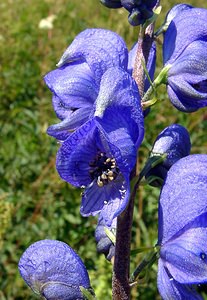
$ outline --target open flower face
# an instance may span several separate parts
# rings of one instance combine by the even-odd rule
[[[207,25],[206,21],[207,17],[207,10],[199,8],[191,8],[180,12],[171,22],[164,36],[163,53],[163,57],[165,66],[170,66],[167,79],[168,95],[173,105],[180,110],[186,112],[190,112],[198,110],[200,108],[207,106],[207,29]]]
[[[62,178],[73,185],[81,187],[86,187],[82,195],[81,214],[85,216],[94,215],[101,213],[106,224],[110,226],[114,218],[124,210],[128,202],[129,196],[129,180],[130,172],[134,166],[136,161],[136,148],[128,131],[128,127],[126,129],[119,124],[119,128],[115,129],[108,133],[103,128],[99,119],[97,117],[87,122],[66,140],[64,142],[60,148],[57,157],[57,170]],[[113,117],[112,111],[108,111],[108,117],[115,118],[117,122],[121,122],[125,121],[116,109]]]
[[[207,155],[191,155],[181,159],[171,167],[168,173],[167,178],[161,193],[159,207],[159,235],[160,255],[158,273],[158,288],[163,299],[203,299],[195,291],[191,285],[207,282],[207,202],[206,198],[207,178]]]
[[[55,240],[41,240],[28,247],[20,259],[18,266],[21,275],[31,289],[42,296],[46,299],[51,300],[60,299],[65,300],[84,299],[80,289],[81,286],[86,289],[90,289],[90,282],[86,268],[79,256],[75,253],[73,249],[63,242]]]
[[[75,186],[85,187],[82,197],[81,213],[85,216],[101,213],[106,224],[110,226],[113,219],[123,211],[127,204],[129,199],[129,180],[130,174],[136,162],[137,154],[137,149],[142,141],[144,134],[143,118],[138,90],[136,84],[130,75],[121,69],[117,68],[110,68],[104,75],[101,82],[101,87],[91,119],[78,129],[67,139],[63,143],[59,150],[57,157],[57,169],[61,177],[68,182]]]
[[[78,35],[64,53],[58,64],[58,68],[48,73],[44,78],[45,82],[53,93],[53,106],[57,116],[61,121],[60,123],[53,125],[48,128],[48,134],[55,137],[60,140],[65,140],[70,134],[73,131],[87,121],[96,99],[99,92],[101,78],[107,69],[113,67],[120,67],[127,70],[128,56],[128,51],[124,41],[118,34],[109,30],[101,29],[87,29]]]

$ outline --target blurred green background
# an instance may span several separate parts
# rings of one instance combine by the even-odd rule
[[[46,134],[47,127],[57,121],[51,105],[51,94],[43,82],[43,75],[53,69],[64,51],[78,33],[86,28],[99,27],[110,29],[115,31],[123,37],[130,48],[136,40],[139,29],[130,27],[127,21],[127,13],[123,10],[110,10],[102,6],[98,0],[2,0],[0,4],[1,17],[0,30],[0,126],[1,134],[0,163],[0,300],[27,299],[38,299],[26,285],[20,276],[17,267],[18,261],[24,250],[32,243],[38,240],[47,238],[61,240],[69,244],[81,256],[89,271],[92,285],[96,292],[98,299],[104,300],[111,299],[111,266],[102,255],[97,255],[94,237],[94,232],[96,224],[96,218],[82,218],[79,213],[80,197],[80,192],[61,180],[58,175],[55,168],[55,158],[58,147],[57,142]],[[192,147],[192,153],[206,153],[206,145],[207,113],[206,108],[191,114],[184,114],[177,111],[167,99],[166,90],[161,88],[159,96],[165,101],[152,108],[150,115],[146,119],[146,136],[140,151],[140,164],[144,164],[152,143],[159,132],[170,124],[176,122],[186,126],[191,135]],[[159,190],[151,187],[141,187],[139,191],[135,209],[133,233],[133,249],[142,246],[150,246],[155,244],[157,236],[157,205]],[[156,264],[143,281],[132,289],[132,299],[160,299],[156,286]],[[163,9],[156,26],[163,22],[166,11],[172,6],[180,1],[162,1]],[[39,28],[40,21],[54,14],[53,28],[49,29]],[[196,6],[206,7],[206,1],[187,1]],[[132,256],[132,269],[140,260],[142,255]],[[161,59],[159,59],[157,73],[161,67]],[[161,45],[157,51],[161,53]]]

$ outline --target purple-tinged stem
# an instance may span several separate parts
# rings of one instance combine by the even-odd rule
[[[130,286],[129,279],[130,257],[131,235],[131,231],[133,218],[134,202],[138,185],[137,183],[131,194],[130,200],[128,206],[125,210],[117,219],[116,245],[115,252],[114,268],[113,272],[112,287],[112,300],[130,300]],[[153,25],[149,25],[146,29],[144,33],[140,30],[138,41],[138,46],[133,73],[133,77],[137,83],[141,97],[143,97],[144,91],[144,79],[145,75],[144,71],[143,64],[147,65],[148,56],[153,40]]]

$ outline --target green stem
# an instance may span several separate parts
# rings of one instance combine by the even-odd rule
[[[149,101],[153,93],[157,93],[156,92],[157,87],[161,85],[162,84],[166,84],[167,82],[167,78],[168,72],[171,66],[172,65],[166,65],[161,71],[154,81],[145,94],[142,99],[142,104]],[[154,102],[153,103],[154,105]]]
[[[146,267],[149,267],[153,265],[154,263],[158,258],[158,252],[154,250],[148,255],[147,255],[137,267],[133,273],[132,274],[131,279],[130,277],[130,282],[133,283],[139,275],[143,272]]]

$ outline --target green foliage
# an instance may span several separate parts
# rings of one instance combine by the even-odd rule
[[[18,273],[17,266],[20,257],[25,249],[32,243],[38,240],[48,238],[61,240],[67,243],[76,250],[85,263],[90,275],[92,284],[98,299],[111,299],[111,264],[106,261],[103,255],[97,255],[94,234],[96,223],[96,218],[82,218],[79,213],[80,197],[81,191],[73,188],[59,179],[55,166],[55,157],[58,146],[56,142],[46,134],[47,126],[57,121],[51,106],[51,96],[42,79],[44,74],[54,68],[64,50],[78,33],[88,27],[100,27],[113,30],[123,36],[130,48],[137,38],[137,31],[128,25],[126,12],[121,10],[116,13],[103,7],[98,0],[67,1],[61,0],[5,0],[0,5],[1,12],[0,37],[0,125],[2,141],[0,149],[0,173],[1,177],[0,194],[0,249],[1,253],[0,268],[0,300],[37,299],[23,281]],[[204,109],[192,114],[180,113],[166,100],[156,105],[146,119],[146,134],[144,142],[140,150],[140,164],[144,165],[151,146],[158,133],[166,126],[174,122],[180,123],[187,127],[190,132],[193,145],[192,153],[205,153],[207,144],[205,134],[207,127],[207,115]],[[153,246],[156,242],[157,232],[157,202],[159,195],[159,190],[149,187],[141,187],[136,202],[133,232],[133,248]],[[133,287],[133,299],[159,299],[156,289],[156,266],[137,286]],[[42,29],[38,27],[40,21],[52,14],[56,15],[53,25],[53,29]],[[132,269],[140,262],[142,254],[137,254],[132,260]],[[178,3],[170,1],[166,4],[163,0],[162,22],[164,18],[164,11],[170,8],[171,3]],[[167,96],[165,91],[161,86],[159,97],[164,100]],[[202,1],[189,1],[189,3],[202,6]],[[161,65],[159,61],[158,71]]]

